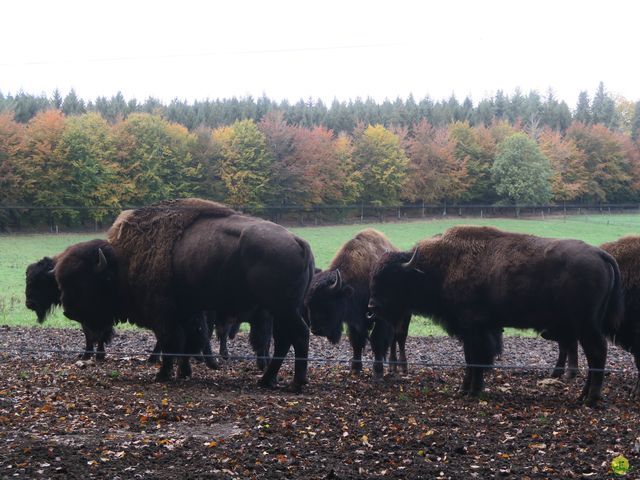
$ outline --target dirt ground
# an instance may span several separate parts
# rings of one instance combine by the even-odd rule
[[[148,352],[154,344],[151,335],[136,331],[119,331],[105,362],[79,361],[74,354],[10,352],[6,349],[78,349],[83,345],[81,331],[0,327],[0,478],[304,478],[308,479],[395,478],[610,478],[626,471],[625,478],[640,478],[640,408],[628,395],[636,377],[631,355],[611,346],[607,367],[628,371],[606,375],[602,408],[586,408],[576,401],[585,378],[582,371],[576,380],[549,381],[549,368],[496,370],[487,377],[487,392],[480,398],[467,398],[456,393],[463,373],[461,367],[428,368],[412,365],[408,376],[387,375],[382,383],[373,383],[369,368],[359,377],[351,376],[345,363],[310,363],[309,387],[301,394],[260,390],[256,385],[259,375],[251,361],[226,361],[217,372],[195,362],[193,378],[164,384],[153,383],[156,367],[146,363],[144,355],[119,354],[114,352]],[[555,359],[556,345],[539,338],[505,338],[505,351],[499,363],[549,367]],[[408,347],[410,361],[457,365],[463,360],[458,342],[447,338],[409,338]],[[310,356],[349,360],[348,341],[336,347],[314,337]],[[250,355],[245,334],[229,344],[233,355]],[[292,378],[291,364],[286,362],[281,373],[282,386]]]

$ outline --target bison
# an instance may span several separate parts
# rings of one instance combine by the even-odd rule
[[[39,261],[28,266],[26,273],[26,307],[35,311],[39,322],[43,322],[54,307],[62,305],[62,295],[55,278],[56,265],[64,257],[67,264],[72,262],[71,258],[88,251],[95,257],[94,252],[98,255],[94,268],[84,272],[85,280],[90,281],[95,280],[94,275],[100,275],[107,261],[103,253],[109,249],[109,243],[100,239],[73,245],[55,257],[45,257]],[[67,318],[80,323],[86,340],[85,350],[81,355],[81,359],[89,359],[94,353],[94,345],[98,344],[95,352],[96,360],[103,360],[105,356],[105,345],[110,342],[114,334],[114,325],[122,319],[114,318],[108,321],[94,321],[95,312],[92,311],[93,305],[84,305],[85,308],[78,308],[74,310],[67,308],[63,312]],[[208,339],[211,331],[205,315],[196,316],[185,325],[189,351],[200,354],[205,353],[205,361],[210,368],[217,368],[217,363],[212,356]],[[77,287],[67,285],[66,297],[73,299],[82,297],[83,293],[80,289],[84,288],[84,282],[80,281]],[[184,359],[181,365],[182,376],[189,376],[191,370],[188,364],[188,359]],[[157,343],[154,353],[160,356],[160,349]],[[208,335],[205,342],[202,335]],[[78,272],[82,281],[83,273]]]
[[[56,257],[46,257],[28,266],[26,272],[26,287],[25,291],[26,307],[36,313],[38,322],[43,323],[52,310],[61,304],[60,299],[60,292],[53,273],[56,262]],[[80,356],[85,361],[95,355],[96,360],[105,360],[105,345],[110,342],[114,334],[113,327],[107,327],[96,331],[91,328],[89,324],[79,320],[85,337],[85,350]]]
[[[448,229],[440,238],[427,239],[419,243],[413,252],[391,252],[384,254],[373,270],[371,281],[370,316],[398,320],[408,311],[430,316],[449,333],[462,341],[466,366],[461,392],[476,395],[482,391],[484,370],[492,364],[500,348],[501,329],[506,326],[546,331],[554,338],[564,341],[578,340],[583,347],[590,369],[581,397],[590,406],[600,400],[606,358],[607,344],[603,333],[614,332],[623,314],[623,299],[618,265],[609,253],[580,241],[543,238],[524,234],[505,232],[491,227],[459,226]]]
[[[619,266],[624,297],[624,316],[618,328],[608,336],[611,341],[633,355],[635,364],[639,372],[635,385],[632,390],[632,396],[638,396],[640,392],[640,236],[634,236],[630,235],[613,242],[603,244],[599,246],[615,258]],[[559,376],[564,371],[566,359],[569,358],[569,368],[577,369],[577,342],[559,342],[559,356],[554,371],[554,375]]]
[[[332,260],[328,269],[315,274],[305,300],[305,304],[313,333],[327,338],[334,344],[338,343],[342,335],[343,325],[347,325],[353,356],[350,369],[356,374],[362,371],[362,352],[368,338],[375,358],[373,366],[374,375],[378,378],[383,375],[383,361],[389,347],[390,339],[394,343],[389,367],[395,371],[399,363],[406,374],[407,368],[405,346],[410,316],[405,313],[398,323],[400,327],[395,336],[389,323],[382,319],[368,319],[366,315],[369,296],[369,278],[374,265],[384,252],[397,250],[382,233],[373,229],[365,229],[343,245]],[[400,350],[400,363],[396,356],[396,341]]]
[[[276,385],[278,371],[292,344],[296,355],[293,387],[299,390],[307,381],[307,364],[309,332],[301,312],[303,299],[314,271],[314,259],[308,244],[282,227],[267,221],[240,214],[222,204],[196,199],[187,199],[165,202],[122,213],[108,232],[109,246],[101,253],[94,248],[93,255],[78,261],[66,258],[59,261],[56,267],[56,280],[62,292],[62,305],[65,310],[80,310],[89,306],[96,323],[106,324],[117,318],[126,319],[154,331],[164,352],[182,352],[185,348],[185,323],[199,312],[212,310],[224,318],[244,314],[256,308],[263,309],[273,317],[274,354],[260,381],[261,386],[272,387]],[[174,355],[163,354],[162,365],[156,379],[161,381],[169,379],[173,369]],[[66,297],[65,292],[78,289],[84,294],[75,298]],[[94,267],[103,256],[106,266],[98,273]],[[92,277],[91,282],[84,279],[88,272]]]

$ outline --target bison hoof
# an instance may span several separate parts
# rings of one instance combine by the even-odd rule
[[[294,381],[285,387],[283,390],[287,392],[294,393],[302,393],[304,385],[309,382],[301,383]]]
[[[89,352],[85,352],[83,353],[78,355],[77,359],[78,358],[82,360],[87,360],[91,359],[93,354]]]
[[[258,382],[258,386],[262,388],[269,389],[276,389],[277,387],[277,379],[275,378],[268,378],[262,377]]]
[[[100,353],[97,353],[95,357],[96,361],[103,362],[105,360],[105,356],[106,356],[104,352]]]
[[[210,369],[217,370],[220,368],[219,364],[215,359],[211,358],[206,358],[205,361],[205,365]]]
[[[158,372],[155,377],[154,381],[158,383],[165,383],[171,381],[172,379],[170,374],[162,372]]]
[[[603,409],[604,407],[603,403],[602,403],[600,398],[596,397],[597,398],[587,397],[583,402],[586,407],[597,409]]]
[[[160,356],[156,354],[152,354],[148,357],[147,362],[147,363],[154,364],[156,364],[160,362]]]
[[[551,378],[560,378],[563,376],[564,372],[564,370],[556,369],[554,369],[551,375]]]

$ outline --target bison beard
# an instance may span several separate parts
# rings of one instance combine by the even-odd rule
[[[640,236],[625,236],[614,242],[602,244],[600,247],[615,258],[619,266],[624,299],[624,316],[618,327],[608,335],[611,341],[633,355],[635,364],[638,371],[638,377],[631,393],[636,398],[640,393]],[[552,376],[561,376],[564,371],[568,357],[570,372],[577,367],[577,344],[574,340],[567,342],[559,342],[559,355]]]
[[[399,364],[406,374],[407,368],[405,349],[405,344],[410,316],[406,315],[399,323],[400,327],[395,334],[389,323],[380,318],[375,321],[366,317],[369,295],[369,281],[371,270],[381,255],[387,251],[397,251],[383,234],[373,229],[367,229],[360,232],[340,248],[327,270],[316,272],[305,300],[313,334],[327,337],[334,344],[339,342],[344,324],[348,326],[349,338],[353,353],[351,364],[351,371],[358,374],[362,369],[362,353],[368,338],[374,355],[373,371],[376,378],[383,377],[383,362],[392,341],[392,354],[390,360],[390,369],[395,372]],[[396,344],[400,346],[400,362],[397,361]]]
[[[215,311],[217,316],[224,318],[243,315],[257,308],[268,312],[273,318],[274,357],[266,368],[260,383],[265,386],[275,386],[277,373],[292,344],[296,357],[293,385],[297,389],[306,383],[309,334],[301,314],[302,301],[314,270],[313,256],[307,243],[276,224],[236,213],[224,206],[196,198],[164,203],[121,214],[107,234],[117,261],[112,267],[117,271],[117,296],[118,313],[139,325],[152,329],[165,352],[182,352],[185,347],[183,324],[200,311]],[[170,378],[173,368],[173,356],[164,354],[158,380]],[[99,292],[91,291],[88,296],[99,296]]]
[[[551,336],[565,342],[578,340],[584,349],[590,369],[581,397],[589,405],[600,400],[607,346],[603,333],[615,332],[623,311],[619,268],[612,256],[602,250],[574,240],[557,240],[505,232],[489,227],[453,227],[440,238],[429,239],[419,243],[413,254],[409,252],[384,254],[372,273],[369,307],[373,315],[385,318],[401,318],[398,313],[413,312],[428,315],[463,342],[466,367],[462,391],[476,395],[482,392],[484,365],[492,365],[500,347],[499,336],[503,327],[529,328],[550,332]]]

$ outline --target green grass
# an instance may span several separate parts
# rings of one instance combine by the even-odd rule
[[[363,228],[372,227],[382,231],[398,247],[406,250],[411,248],[417,241],[443,231],[452,226],[460,224],[483,225],[492,225],[502,229],[556,238],[577,238],[594,245],[614,240],[625,234],[640,234],[640,215],[616,215],[553,217],[530,219],[471,219],[452,216],[442,219],[394,223],[342,225],[338,226],[291,228],[293,232],[309,241],[319,267],[326,268],[339,247]],[[27,265],[47,255],[51,256],[60,252],[69,245],[105,235],[104,234],[11,235],[0,235],[0,324],[36,326],[35,314],[24,307],[25,272]],[[442,335],[442,330],[426,319],[416,318],[411,323],[410,335]],[[77,327],[77,323],[66,320],[58,310],[43,325],[50,327]],[[527,332],[516,332],[521,335],[532,334]],[[507,335],[517,331],[508,330]]]

